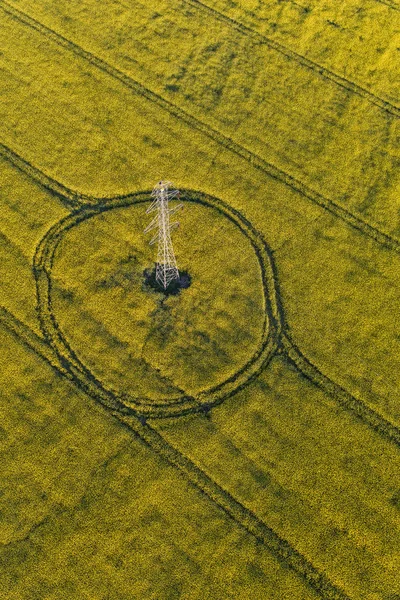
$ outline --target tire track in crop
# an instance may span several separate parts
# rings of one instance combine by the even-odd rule
[[[100,203],[105,203],[116,198],[122,199],[130,197],[131,194],[122,195],[118,196],[98,198],[78,192],[69,188],[45,173],[4,144],[0,142],[0,156],[6,159],[16,168],[23,173],[27,175],[49,192],[61,200],[66,207],[76,209],[83,205],[96,205]]]
[[[154,401],[144,398],[135,398],[120,394],[114,390],[106,388],[79,359],[62,333],[55,317],[52,305],[52,273],[54,255],[59,243],[66,232],[80,223],[96,215],[115,208],[127,207],[134,204],[148,202],[151,192],[139,192],[128,197],[116,198],[112,201],[83,206],[53,225],[37,246],[34,261],[34,272],[37,289],[38,308],[42,330],[47,340],[57,353],[60,359],[70,366],[75,375],[79,374],[79,379],[84,380],[87,386],[94,386],[101,396],[127,413],[132,413],[144,418],[149,417],[153,418],[178,416],[209,409],[230,397],[256,377],[276,352],[281,331],[281,321],[274,286],[274,277],[269,249],[261,236],[241,214],[218,199],[202,193],[189,190],[181,190],[181,200],[188,202],[193,202],[211,207],[233,223],[249,241],[258,259],[265,303],[265,311],[261,341],[253,356],[238,370],[224,381],[208,390],[201,392],[195,397],[186,395],[173,399]]]
[[[358,418],[362,421],[367,424],[379,434],[400,447],[400,428],[389,421],[371,408],[361,400],[357,398],[331,379],[322,373],[300,350],[286,331],[282,338],[282,343],[283,351],[289,360],[304,377],[310,381],[317,387],[321,389],[346,409],[353,413]]]
[[[113,414],[117,419],[137,435],[142,441],[166,460],[188,479],[196,487],[217,506],[260,542],[277,558],[293,570],[312,588],[323,598],[327,600],[349,600],[348,596],[338,587],[331,583],[325,575],[317,570],[307,558],[291,546],[291,544],[276,533],[272,528],[267,525],[252,511],[237,500],[227,491],[210,477],[203,470],[170,444],[154,429],[149,425],[139,426],[137,421],[125,418],[118,414]]]
[[[107,408],[117,408],[118,412],[111,413],[132,430],[148,445],[162,456],[182,473],[203,493],[225,512],[261,542],[276,556],[298,574],[314,589],[324,598],[335,600],[348,600],[347,596],[314,567],[309,561],[262,521],[252,512],[232,497],[229,493],[216,483],[196,465],[173,447],[152,428],[144,422],[139,427],[139,421],[132,418],[128,420],[119,406],[114,407],[107,404]],[[86,203],[98,202],[100,200],[73,192],[68,199],[69,203],[82,202]],[[40,171],[25,168],[27,164],[25,160],[20,169],[31,175],[34,179],[38,180]],[[85,386],[72,372],[72,378],[81,390],[92,395],[89,387]],[[61,366],[48,361],[52,367],[66,375],[61,356]],[[41,344],[35,345],[32,341],[27,344],[45,359],[40,350]],[[58,183],[48,177],[45,186],[51,191],[53,185]],[[17,336],[22,337],[22,328],[16,327],[9,327]],[[57,186],[57,195],[63,195],[62,189]],[[128,199],[133,194],[119,197]],[[94,398],[99,399],[97,392]],[[111,199],[103,199],[104,203]],[[0,318],[5,322],[4,315]]]
[[[2,306],[0,306],[0,324],[1,324],[27,347],[44,360],[54,369],[61,374],[70,378],[68,370],[63,367],[56,354],[46,341],[39,336],[27,325],[14,316],[9,310]]]
[[[328,578],[314,567],[312,563],[260,519],[254,512],[247,508],[218,484],[200,468],[168,442],[152,427],[136,418],[128,418],[119,411],[115,412],[115,407],[105,405],[111,412],[112,416],[118,419],[120,423],[132,432],[149,447],[180,472],[195,487],[227,515],[265,546],[267,550],[283,563],[288,566],[310,586],[320,594],[325,600],[350,600],[347,596],[338,588],[331,583]],[[26,345],[49,364],[58,373],[69,377],[79,390],[99,401],[98,394],[93,395],[90,390],[81,385],[79,381],[68,373],[61,363],[55,359],[55,355],[44,342],[25,325],[4,308],[0,307],[0,322]]]
[[[271,528],[252,511],[246,507],[210,477],[204,471],[168,442],[147,422],[127,409],[118,399],[100,394],[96,386],[87,374],[81,372],[79,365],[71,364],[70,357],[57,350],[60,364],[50,361],[52,367],[63,373],[67,370],[70,378],[82,392],[94,398],[109,410],[123,424],[127,426],[144,442],[176,468],[195,486],[216,505],[267,548],[272,554],[291,568],[311,587],[327,600],[349,600],[345,593],[334,585],[324,574],[319,572],[310,561]],[[46,301],[41,294],[41,287],[44,282],[48,288],[52,285],[47,273],[44,279],[36,269],[43,262],[50,270],[54,254],[44,241],[38,244],[35,266],[36,276],[39,276],[38,285],[38,294],[39,304]],[[94,213],[113,208],[109,206],[86,206],[70,215],[77,218],[69,224],[66,216],[50,230],[56,239],[60,240],[65,227],[71,227],[82,221],[86,211]],[[282,323],[283,317],[281,305],[277,302],[271,313],[271,317]],[[263,277],[263,284],[271,284],[272,280],[277,280],[276,269],[271,257],[271,271],[269,278]],[[142,202],[148,201],[148,194],[139,193],[130,195]],[[51,304],[48,304],[47,318],[53,319]],[[117,199],[116,206],[123,206],[126,200]],[[191,191],[204,201],[208,196]],[[315,373],[312,371],[310,378],[315,383]],[[305,369],[297,361],[297,368]],[[47,335],[47,329],[45,325],[44,330]],[[53,341],[47,337],[49,343]],[[244,228],[248,222],[244,222]]]
[[[400,108],[387,100],[382,98],[358,84],[311,60],[278,42],[240,22],[198,0],[182,0],[187,4],[208,15],[210,15],[215,19],[226,24],[244,34],[261,41],[271,49],[309,69],[326,79],[333,82],[340,87],[360,96],[387,113],[398,118],[400,117]],[[384,0],[376,0],[385,3]]]
[[[282,183],[294,191],[299,193],[309,200],[345,222],[350,226],[372,239],[382,246],[400,253],[400,241],[365,221],[348,210],[322,195],[288,173],[272,164],[207,124],[188,113],[184,110],[143,85],[113,66],[84,49],[78,45],[5,2],[4,0],[0,0],[0,8],[16,20],[32,28],[57,44],[69,50],[89,62],[100,70],[123,83],[127,87],[158,106],[194,129],[201,132],[221,146],[245,160],[255,168]]]
[[[400,5],[397,4],[388,0],[374,0],[377,2],[387,6],[395,10],[400,10]]]
[[[275,289],[275,297],[269,317],[276,328],[278,342],[282,352],[286,353],[289,359],[303,375],[317,386],[321,388],[343,406],[355,414],[382,436],[400,446],[399,433],[399,428],[376,412],[361,400],[357,399],[326,376],[306,358],[292,341],[288,333],[289,329],[285,319],[284,310],[280,299],[278,274],[272,251],[264,241],[267,252],[270,267],[265,282],[269,289]],[[53,181],[56,185],[54,193],[58,190],[65,188],[67,192],[66,200],[73,197],[83,207],[91,207],[96,211],[101,204],[104,211],[113,198],[98,198],[91,196],[87,196],[74,192],[52,179],[46,180],[46,189]],[[22,162],[21,170],[30,175],[38,184],[43,185],[41,172],[35,167],[31,169],[25,167],[28,163],[19,157]],[[122,205],[131,199],[141,195],[140,194],[128,194],[114,198]],[[36,261],[45,262],[48,258],[43,256],[42,241],[36,251]],[[65,223],[58,223],[52,235],[59,237]],[[9,160],[14,161],[15,153],[10,150],[6,155]],[[79,369],[74,376],[80,381]],[[175,416],[183,416],[183,414],[177,412]],[[124,411],[127,407],[121,406],[119,408]],[[92,390],[91,395],[96,393]]]

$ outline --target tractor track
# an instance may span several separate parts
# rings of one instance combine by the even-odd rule
[[[348,392],[325,375],[305,357],[291,339],[280,298],[278,275],[273,253],[263,239],[265,250],[268,254],[268,275],[263,282],[269,290],[274,289],[275,291],[269,317],[271,323],[275,328],[274,340],[270,339],[264,348],[269,362],[267,347],[270,343],[274,347],[278,343],[278,350],[286,354],[291,363],[295,365],[300,373],[331,396],[340,404],[350,411],[381,435],[398,446],[400,445],[400,429],[381,415],[373,410],[365,403]],[[16,166],[23,172],[29,175],[38,183],[58,196],[63,188],[67,190],[65,201],[72,209],[78,202],[83,210],[93,210],[93,214],[97,213],[101,204],[101,210],[107,210],[110,204],[121,205],[129,204],[133,198],[138,198],[140,193],[127,194],[114,197],[100,198],[83,195],[46,176],[38,169],[27,162],[5,146],[0,144],[0,152],[5,149],[4,155],[14,164],[15,156],[18,160]],[[49,277],[51,270],[51,264],[49,272],[47,266],[35,275],[39,292],[47,298],[50,291]],[[35,264],[45,264],[48,259],[48,255],[44,255],[43,245],[46,239],[46,235],[39,244],[36,250],[35,259]],[[66,217],[53,227],[51,235],[54,241],[59,239],[65,226]],[[54,326],[51,307],[47,306],[47,313],[46,322],[50,332]],[[51,341],[64,347],[69,344],[56,332]],[[81,381],[82,373],[70,365],[73,375],[77,381]],[[188,413],[177,410],[174,416],[182,416]],[[119,406],[122,411],[129,412],[127,406]],[[79,221],[79,208],[74,213]],[[230,207],[235,214],[241,214]],[[89,393],[95,394],[95,389]],[[58,358],[65,362],[65,358]],[[257,376],[258,370],[252,378]],[[143,405],[144,412],[147,405]]]
[[[104,204],[91,197],[92,204],[83,206],[53,226],[38,245],[34,263],[34,270],[38,288],[38,300],[41,322],[47,342],[55,352],[47,353],[42,350],[46,344],[38,338],[32,343],[26,326],[21,327],[17,320],[7,311],[0,311],[0,320],[40,356],[44,358],[56,370],[69,378],[81,392],[90,396],[101,403],[122,425],[127,427],[148,446],[171,464],[211,501],[251,535],[279,560],[288,566],[325,600],[349,600],[348,596],[313,565],[311,561],[297,550],[256,515],[211,478],[207,473],[162,437],[149,421],[126,407],[120,399],[100,392],[95,379],[87,369],[82,372],[81,365],[74,360],[75,355],[66,355],[64,341],[58,335],[51,304],[51,268],[55,249],[46,242],[50,239],[60,242],[63,232],[83,221],[87,214],[94,214],[117,207],[128,206],[135,200],[142,202],[148,201],[148,193],[139,193],[116,199],[114,205],[109,198]],[[302,374],[358,416],[386,438],[397,443],[398,438],[388,435],[387,429],[376,426],[380,416],[376,416],[374,423],[365,419],[366,412],[355,409],[354,401],[364,405],[345,392],[347,402],[341,401],[337,394],[339,387],[326,377],[304,357],[287,336],[282,307],[279,300],[277,272],[271,253],[269,257],[271,269],[267,276],[263,275],[263,285],[275,290],[276,298],[266,307],[271,322],[279,333],[281,350]],[[276,347],[272,346],[268,357],[253,376],[263,369],[276,352]],[[209,196],[196,192],[186,192],[186,196],[195,195],[201,200],[208,202]],[[250,224],[244,219],[244,230]],[[219,200],[215,206],[220,209],[221,205]],[[251,235],[258,234],[251,228]],[[58,360],[54,360],[54,355],[58,355]],[[188,414],[187,410],[180,414]]]
[[[390,1],[391,0],[374,0],[377,2],[387,6],[391,8],[392,9],[400,11],[400,5]]]
[[[55,360],[55,353],[47,351],[48,345],[22,324],[5,309],[0,309],[0,320],[15,335],[59,372],[70,378],[83,393],[88,394],[105,405],[116,418],[146,444],[182,473],[190,482],[237,523],[253,536],[281,561],[292,569],[311,587],[327,600],[349,600],[348,596],[313,566],[311,562],[247,508],[220,486],[199,467],[170,444],[147,422],[143,422],[118,403],[108,402],[109,398],[99,397],[98,391],[83,377],[79,366],[72,364],[62,353],[58,354],[59,360]],[[381,435],[399,445],[399,430],[320,372],[298,349],[283,330],[281,341],[282,351],[303,375],[372,427]],[[234,142],[222,134],[209,128],[212,133],[203,131],[213,139],[220,137],[224,143],[217,141],[253,164],[258,161],[260,166],[254,165],[325,208],[380,244],[399,252],[400,243],[322,196],[325,204],[310,197],[305,185],[306,194],[301,188],[302,184],[290,176]],[[114,202],[115,198],[99,199],[70,190],[31,165],[16,154],[2,146],[0,152],[22,171],[29,175],[49,191],[63,199],[68,206],[79,211],[82,206],[87,210],[89,205],[102,205],[102,210],[112,208],[107,204]],[[196,119],[115,69],[120,74],[116,77],[122,81],[126,78],[134,90],[138,86],[142,95],[166,108],[165,104],[172,108],[167,110],[187,123],[192,119]],[[35,273],[37,278],[39,302],[44,302],[43,289],[44,276],[49,283],[50,273],[45,269],[39,273],[37,268],[42,261],[51,260],[46,247],[42,244],[38,246]],[[126,194],[117,198],[121,202],[129,201],[139,194]],[[63,229],[54,229],[54,239],[60,239]],[[272,261],[272,280],[277,283],[275,266]],[[48,317],[52,318],[52,304],[47,302]],[[107,69],[100,67],[108,73],[115,68],[107,65]],[[197,122],[207,130],[207,125]],[[265,367],[265,362],[255,374]],[[52,284],[47,283],[49,292]],[[282,175],[289,179],[285,182]],[[53,341],[47,336],[48,343]],[[276,318],[281,322],[281,315]]]
[[[398,118],[400,117],[400,108],[370,91],[327,68],[319,64],[261,33],[217,10],[198,0],[183,0],[183,2],[228,25],[243,34],[261,41],[271,49],[273,49],[287,58],[293,60],[322,77],[351,92],[358,95],[372,104],[391,115]],[[393,7],[395,6],[383,0],[376,0],[388,5]]]
[[[267,548],[275,557],[293,570],[313,589],[323,598],[327,600],[349,600],[348,596],[339,588],[330,582],[326,575],[318,571],[306,557],[292,547],[290,543],[277,534],[272,528],[267,525],[250,509],[246,507],[209,476],[198,466],[170,444],[153,428],[147,424],[141,428],[138,423],[119,414],[113,415],[138,436],[147,445],[165,459],[181,473],[198,489],[217,506]]]
[[[328,578],[314,567],[311,562],[271,528],[262,521],[254,512],[246,507],[209,476],[204,471],[168,442],[148,423],[144,423],[135,417],[128,417],[123,415],[116,406],[110,406],[101,401],[110,411],[112,416],[118,419],[121,424],[181,473],[192,485],[233,520],[238,525],[250,534],[284,565],[288,566],[325,600],[351,600],[344,592],[330,582]],[[66,376],[72,381],[81,392],[99,401],[98,393],[93,394],[93,390],[88,388],[66,370],[61,362],[57,361],[53,352],[49,349],[48,345],[25,325],[4,308],[0,307],[0,321],[7,329],[53,368],[56,373]]]
[[[45,340],[39,336],[27,325],[14,316],[9,310],[2,306],[0,306],[0,323],[16,338],[37,355],[44,360],[54,369],[61,374],[70,378],[68,370],[64,368],[62,364],[58,359],[57,355]]]
[[[96,205],[100,203],[104,204],[109,200],[129,198],[132,194],[121,195],[110,198],[106,197],[98,198],[72,190],[45,173],[4,144],[0,142],[0,156],[6,159],[16,168],[21,172],[27,175],[39,184],[51,194],[60,199],[67,208],[77,209],[83,205]]]
[[[118,80],[131,90],[155,104],[192,128],[204,134],[222,147],[230,151],[245,160],[255,168],[290,188],[345,222],[353,228],[361,232],[382,246],[400,253],[400,241],[359,217],[340,205],[322,195],[288,173],[265,160],[258,155],[237,143],[229,137],[191,115],[181,108],[146,87],[111,65],[22,12],[8,4],[4,0],[0,0],[0,8],[16,20],[32,28],[56,43],[84,59],[113,78]],[[76,195],[70,201],[76,201]]]
[[[311,362],[300,350],[286,331],[282,338],[282,344],[284,352],[288,359],[304,377],[310,381],[317,387],[333,398],[346,409],[355,414],[355,416],[368,425],[383,437],[400,447],[400,428],[389,421],[372,409],[365,403],[351,394],[338,384],[321,372],[318,367]]]
[[[60,360],[66,361],[75,375],[88,386],[94,386],[102,398],[121,410],[126,414],[132,413],[143,418],[149,417],[153,418],[178,416],[209,409],[232,395],[257,376],[276,352],[281,331],[281,321],[275,294],[274,279],[269,249],[260,235],[240,213],[229,207],[217,199],[202,193],[189,190],[181,190],[181,199],[187,202],[195,202],[213,208],[236,225],[251,244],[258,258],[264,294],[265,314],[261,343],[251,358],[237,371],[226,380],[194,397],[185,395],[174,399],[155,401],[144,398],[134,398],[127,395],[119,395],[116,391],[107,388],[86,368],[72,349],[59,327],[52,306],[52,281],[51,274],[55,251],[65,232],[87,219],[115,208],[127,207],[134,204],[147,202],[151,192],[141,192],[95,205],[83,206],[62,219],[51,228],[37,246],[33,266],[37,289],[38,310],[42,329],[46,338],[58,355]]]

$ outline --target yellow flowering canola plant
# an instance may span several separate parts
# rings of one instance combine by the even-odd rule
[[[208,600],[398,600],[400,596],[400,323],[399,116],[399,47],[400,7],[398,0],[301,0],[151,0],[147,2],[115,0],[0,0],[1,77],[0,160],[0,315],[1,351],[0,598],[7,600]],[[179,267],[190,275],[190,285],[171,296],[146,284],[146,273],[153,268],[157,252],[144,232],[152,187],[165,178],[181,190],[180,228],[171,234]]]

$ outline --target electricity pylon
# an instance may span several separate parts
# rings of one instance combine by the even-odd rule
[[[158,240],[158,252],[156,268],[156,280],[165,290],[172,281],[179,279],[179,273],[173,248],[171,238],[171,231],[180,225],[176,222],[170,223],[170,216],[184,205],[180,204],[171,209],[169,208],[168,201],[180,195],[179,191],[174,189],[170,189],[171,183],[167,181],[160,181],[154,188],[151,195],[153,199],[151,206],[147,209],[146,214],[157,210],[157,214],[143,232],[147,233],[153,229],[158,228],[157,234],[148,242],[152,245]]]

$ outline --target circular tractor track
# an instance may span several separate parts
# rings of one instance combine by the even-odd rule
[[[232,395],[242,388],[260,372],[277,350],[282,332],[283,321],[278,301],[275,275],[271,251],[262,237],[246,218],[218,198],[192,190],[181,190],[181,199],[185,202],[193,202],[212,208],[231,221],[250,242],[257,257],[260,269],[265,305],[265,312],[261,343],[253,355],[245,365],[224,381],[195,395],[183,395],[175,398],[155,401],[145,397],[134,397],[127,394],[122,394],[104,385],[84,364],[78,357],[63,334],[55,316],[52,304],[52,272],[54,255],[57,247],[66,232],[80,223],[100,213],[114,209],[149,202],[150,191],[139,192],[125,197],[117,197],[95,205],[84,205],[54,225],[47,233],[38,245],[34,259],[34,269],[37,291],[38,312],[43,332],[50,345],[55,349],[63,365],[70,373],[81,388],[97,398],[105,405],[124,414],[134,414],[140,418],[174,417],[201,411],[206,412]]]

